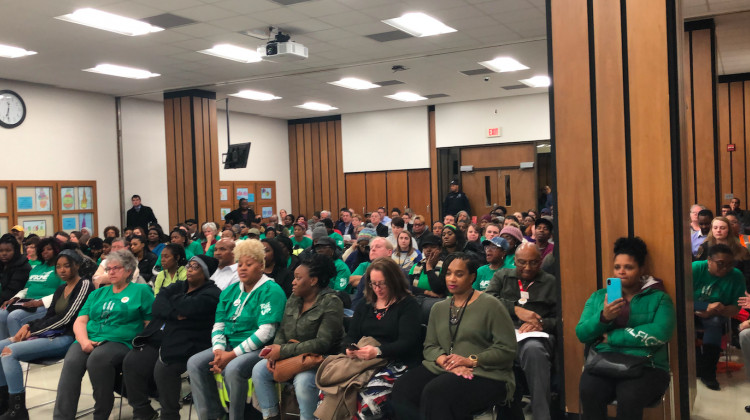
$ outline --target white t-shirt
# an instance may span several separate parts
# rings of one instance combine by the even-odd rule
[[[236,263],[231,265],[227,266],[222,269],[217,269],[211,278],[216,284],[219,289],[223,291],[225,289],[230,285],[239,282],[239,278],[237,274],[237,268],[238,264]]]

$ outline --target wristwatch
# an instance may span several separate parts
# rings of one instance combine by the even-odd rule
[[[478,360],[477,356],[472,354],[471,356],[470,354],[468,358],[473,362],[473,364],[472,368],[476,368],[478,365]]]
[[[376,357],[381,357],[382,355],[382,349],[381,351],[380,347],[376,347],[377,353]]]

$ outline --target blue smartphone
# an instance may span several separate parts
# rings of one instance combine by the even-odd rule
[[[607,278],[607,298],[609,304],[616,300],[622,298],[621,279],[619,278]]]

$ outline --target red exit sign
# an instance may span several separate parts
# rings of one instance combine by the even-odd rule
[[[501,136],[501,132],[499,127],[495,127],[497,128],[489,128],[487,131],[487,137],[497,137]]]
[[[734,152],[736,149],[736,145],[734,144],[728,144],[727,147],[727,151],[730,152]]]

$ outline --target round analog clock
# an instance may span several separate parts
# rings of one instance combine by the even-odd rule
[[[0,90],[0,126],[6,128],[13,128],[19,126],[24,121],[26,114],[26,107],[24,102],[21,97],[17,93],[10,90]]]

